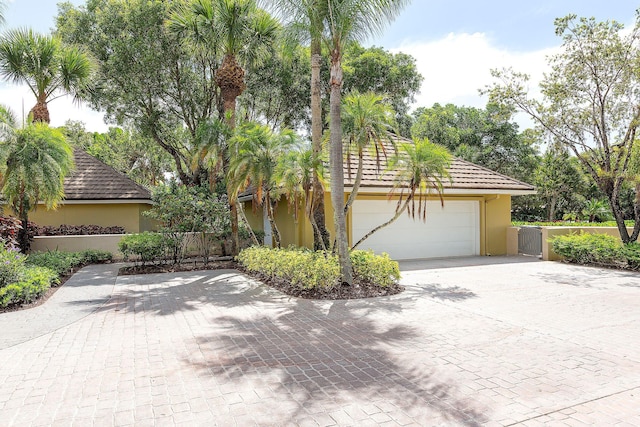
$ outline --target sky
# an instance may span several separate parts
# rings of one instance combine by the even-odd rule
[[[381,34],[364,41],[365,46],[380,46],[393,52],[404,52],[416,58],[418,70],[425,78],[414,107],[449,103],[482,108],[488,100],[479,94],[478,90],[491,83],[490,69],[512,66],[515,70],[528,73],[532,76],[530,88],[533,94],[546,68],[546,57],[558,51],[561,41],[554,33],[554,19],[571,14],[603,20],[615,20],[629,27],[633,25],[636,10],[640,5],[630,0],[537,0],[532,2],[508,0],[413,0]],[[27,27],[45,33],[53,29],[58,0],[9,0],[5,14],[6,22],[4,28]],[[69,96],[53,101],[50,105],[52,126],[61,126],[68,119],[84,121],[88,130],[101,132],[107,130],[100,113],[92,111],[86,106],[74,104]],[[1,82],[0,87],[0,103],[7,104],[21,116],[21,110],[28,112],[35,103],[34,97],[28,89]],[[530,123],[521,116],[517,121],[526,128]],[[75,5],[84,4],[84,0],[70,0]]]

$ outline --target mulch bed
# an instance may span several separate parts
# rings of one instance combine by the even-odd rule
[[[262,275],[248,271],[235,261],[214,261],[205,266],[202,262],[195,261],[176,265],[139,265],[120,268],[119,275],[127,275],[161,273],[205,270],[236,269],[251,277],[288,295],[306,299],[329,300],[361,299],[393,295],[403,292],[405,288],[398,284],[387,287],[383,287],[368,283],[360,283],[353,286],[343,286],[339,285],[329,288],[303,289],[283,280],[274,280]]]

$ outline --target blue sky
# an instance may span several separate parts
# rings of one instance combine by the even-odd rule
[[[478,94],[478,90],[491,82],[489,69],[509,66],[532,74],[532,91],[545,70],[545,56],[555,53],[561,41],[554,33],[553,19],[572,13],[581,16],[593,16],[600,20],[614,19],[630,27],[634,21],[636,7],[630,0],[539,0],[531,2],[508,0],[414,0],[381,35],[366,41],[365,45],[377,45],[393,51],[403,51],[414,56],[425,81],[415,106],[431,106],[434,102],[483,107],[487,101]],[[57,0],[10,0],[6,12],[6,28],[27,26],[47,33],[53,26]],[[69,98],[54,101],[52,112],[52,125],[62,125],[68,118],[85,121],[89,129],[98,131],[107,130],[99,114],[73,104]],[[26,90],[0,82],[0,101],[20,112],[23,98],[27,112],[33,104],[33,96]],[[84,0],[70,0],[75,5],[83,4]]]

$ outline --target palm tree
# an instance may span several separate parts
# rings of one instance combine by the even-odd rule
[[[322,140],[323,123],[321,101],[321,87],[322,39],[327,8],[322,0],[272,0],[282,17],[290,23],[289,27],[298,40],[308,39],[310,43],[311,75],[310,83],[311,91],[310,97],[311,115],[311,131],[312,149],[315,156],[320,157],[323,151]],[[313,180],[313,198],[312,207],[313,219],[319,230],[319,234],[314,235],[314,248],[319,249],[328,247],[329,239],[325,224],[324,191],[321,177],[314,173]]]
[[[603,200],[590,199],[585,202],[585,206],[582,211],[583,215],[588,218],[588,222],[594,222],[597,218],[601,220],[610,220],[613,216],[611,210],[607,202]]]
[[[36,104],[30,112],[34,121],[49,123],[50,119],[47,103],[63,95],[71,94],[78,100],[81,91],[87,88],[93,69],[93,65],[88,55],[80,48],[63,45],[59,38],[36,33],[29,29],[17,29],[8,31],[0,37],[0,75],[12,83],[27,85],[36,98]]]
[[[276,180],[279,184],[282,192],[288,201],[290,209],[294,211],[294,217],[297,221],[297,216],[301,205],[305,206],[305,214],[312,226],[314,235],[314,241],[319,244],[318,249],[325,251],[327,250],[322,234],[321,228],[317,222],[314,214],[316,198],[314,196],[313,191],[314,182],[317,176],[321,186],[324,185],[323,170],[323,165],[322,161],[313,150],[314,149],[306,149],[290,151],[280,158],[276,171]]]
[[[46,123],[38,122],[31,123],[22,129],[16,129],[15,124],[15,119],[4,120],[12,113],[6,114],[8,110],[1,108],[0,114],[7,125],[12,127],[9,138],[3,138],[0,144],[0,152],[2,156],[2,161],[6,166],[3,170],[1,184],[4,195],[9,205],[23,224],[18,236],[18,241],[23,251],[27,250],[29,246],[28,231],[28,213],[37,208],[38,202],[43,202],[48,209],[55,209],[64,196],[63,182],[65,177],[73,168],[73,155],[71,147],[60,130],[50,128]],[[2,133],[7,136],[7,131]]]
[[[278,248],[281,244],[280,234],[275,221],[273,205],[280,195],[279,186],[276,180],[276,169],[280,158],[297,145],[297,137],[293,131],[287,130],[275,134],[266,126],[253,123],[246,123],[239,128],[231,140],[232,148],[235,154],[230,163],[228,178],[229,186],[232,190],[231,195],[236,200],[239,192],[252,188],[255,205],[264,207],[272,229],[275,243]]]
[[[414,219],[417,213],[419,219],[426,220],[426,202],[429,196],[435,192],[440,198],[441,204],[444,204],[443,195],[443,180],[449,177],[448,169],[451,162],[451,155],[445,147],[432,143],[426,138],[400,144],[398,153],[394,155],[389,163],[389,169],[395,171],[395,183],[389,195],[391,197],[400,189],[395,215],[388,221],[375,228],[360,239],[357,243],[353,245],[352,250],[356,248],[364,241],[376,232],[394,222],[406,211]],[[416,196],[418,204],[416,208]]]
[[[6,6],[6,2],[4,1],[0,1],[0,25],[3,25],[5,21],[4,14],[4,13]]]
[[[341,117],[341,94],[343,81],[342,58],[345,46],[349,41],[360,40],[374,33],[379,33],[386,23],[393,19],[409,1],[401,0],[322,0],[323,9],[326,4],[325,25],[325,41],[328,47],[330,58],[330,156],[331,198],[334,209],[334,219],[336,234],[336,247],[341,268],[342,284],[352,285],[353,275],[348,245],[348,239],[346,227],[346,216],[342,207],[344,203],[343,148]]]
[[[372,92],[363,93],[353,92],[344,97],[342,108],[342,129],[347,141],[347,162],[349,175],[351,175],[351,157],[354,153],[357,157],[358,165],[356,175],[351,192],[344,208],[346,214],[355,200],[362,180],[364,151],[370,149],[375,157],[378,170],[380,170],[380,163],[381,157],[387,157],[385,142],[392,146],[393,141],[389,133],[395,124],[395,113],[392,108],[383,103],[383,97]]]
[[[215,74],[216,83],[220,89],[226,122],[231,130],[235,129],[236,98],[246,89],[245,72],[239,61],[249,64],[268,54],[279,29],[279,23],[266,12],[258,7],[255,0],[193,0],[187,9],[183,9],[173,16],[170,24],[175,32],[185,32],[202,48],[207,48],[211,45],[220,47],[223,59]],[[233,188],[228,188],[233,245],[232,253],[237,253],[239,249],[238,224],[238,214],[236,201],[231,195]],[[233,156],[225,150],[225,172],[229,170],[228,163]]]

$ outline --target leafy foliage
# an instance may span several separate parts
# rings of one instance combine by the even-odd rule
[[[56,251],[35,252],[28,255],[26,259],[26,264],[32,266],[45,267],[53,271],[59,276],[65,276],[73,272],[74,269],[84,265],[102,263],[111,261],[113,256],[110,252],[98,250],[86,250],[79,252],[66,252],[54,250]]]
[[[126,260],[135,255],[135,261],[141,260],[142,266],[149,262],[154,262],[160,259],[164,254],[167,243],[164,235],[157,233],[146,232],[137,234],[130,234],[123,236],[118,245],[119,250],[124,256]]]
[[[251,247],[240,252],[237,259],[246,269],[252,272],[261,274],[272,280],[284,280],[303,289],[338,286],[340,282],[340,269],[337,256],[321,251],[313,251],[302,249],[274,249],[263,247]],[[369,251],[351,251],[351,257],[354,268],[354,279],[356,283],[371,283],[384,287],[397,283],[399,279],[399,268],[397,262],[393,261],[386,255],[378,256]]]
[[[3,217],[5,216],[0,216],[0,238],[5,248],[15,248],[19,246],[18,241],[18,236],[22,228],[22,224],[20,220],[11,216]],[[38,228],[36,224],[30,221],[28,221],[26,236],[30,242],[37,233],[38,235]]]
[[[198,234],[199,238],[198,242],[206,263],[207,262],[211,247],[215,241],[224,241],[230,232],[230,221],[229,210],[226,196],[220,196],[212,192],[207,187],[185,186],[172,181],[167,185],[156,187],[152,195],[155,206],[144,214],[158,221],[162,224],[160,231],[164,237],[166,244],[174,263],[178,263],[183,259],[185,250],[188,242],[186,233],[193,232]]]
[[[526,89],[529,76],[512,70],[495,70],[491,72],[498,81],[486,90],[492,102],[500,103],[507,108],[516,108],[528,114],[546,134],[551,142],[561,146],[575,155],[609,203],[622,239],[626,243],[636,241],[640,233],[640,198],[635,198],[633,211],[636,223],[631,235],[626,228],[619,196],[627,183],[638,178],[630,166],[637,138],[636,133],[640,125],[640,113],[636,101],[640,87],[640,75],[637,71],[637,64],[640,57],[640,15],[636,15],[635,25],[629,32],[622,31],[623,26],[615,21],[598,22],[593,18],[577,18],[574,14],[555,20],[556,34],[563,38],[562,50],[549,58],[550,72],[546,73],[541,85],[542,101],[529,97]]]
[[[118,226],[109,226],[107,227],[95,225],[71,225],[63,224],[59,226],[36,226],[36,234],[40,236],[56,236],[79,235],[118,234],[124,234],[125,230],[124,227]]]
[[[602,264],[619,264],[625,261],[620,239],[616,237],[604,234],[581,233],[554,237],[552,244],[552,248],[558,254],[564,256],[567,261],[582,264],[589,264],[593,263]]]
[[[25,256],[20,253],[19,250],[12,248],[7,249],[3,248],[0,251],[0,288],[6,286],[19,280],[24,270]]]
[[[512,226],[555,226],[578,227],[616,227],[617,225],[615,221],[597,222],[573,221],[512,221]],[[625,221],[626,227],[633,227],[635,221],[629,220]]]
[[[42,295],[50,288],[52,283],[57,283],[59,279],[55,272],[45,267],[32,267],[25,268],[22,277],[19,281],[0,288],[0,308],[5,308],[9,306],[33,302]]]

